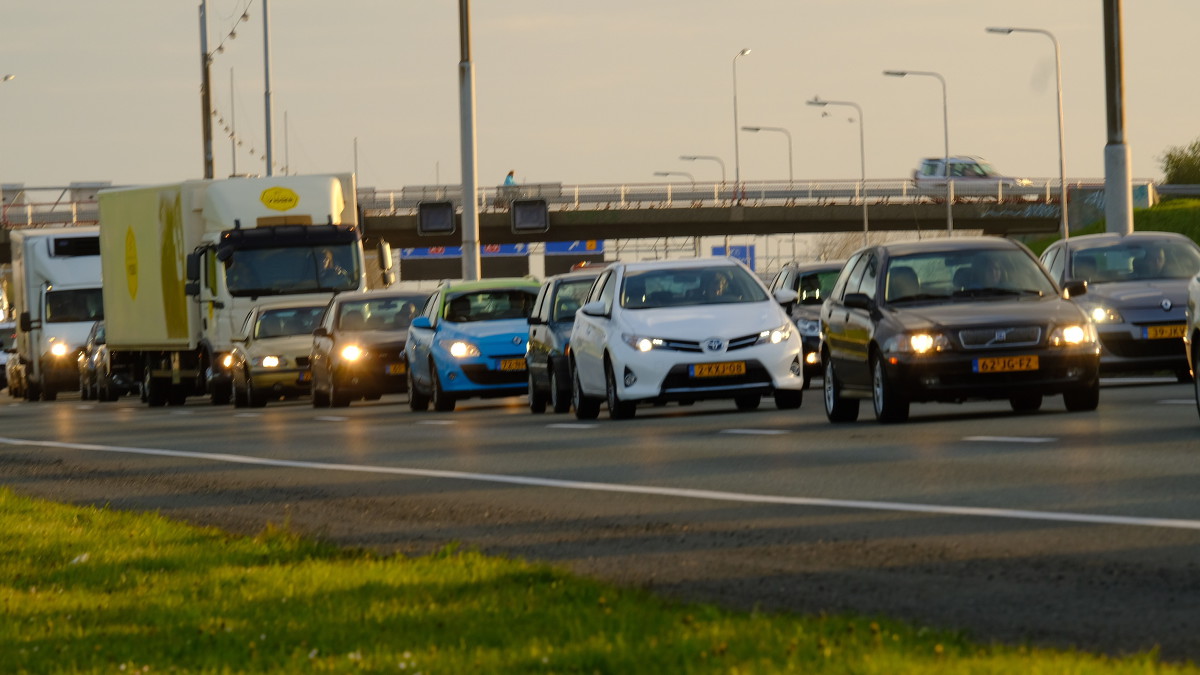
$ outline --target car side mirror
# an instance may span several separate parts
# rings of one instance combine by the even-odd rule
[[[19,314],[18,325],[21,331],[28,332],[32,329],[32,321],[30,312],[26,311]]]
[[[315,328],[312,333],[314,337],[329,337],[329,332],[324,326],[320,326]]]
[[[870,309],[872,305],[872,301],[866,294],[860,293],[848,293],[844,299],[844,305],[851,308],[860,309]]]
[[[607,316],[604,303],[602,300],[596,300],[583,305],[580,309],[579,312],[589,316],[603,317]]]
[[[1064,284],[1063,291],[1063,299],[1070,299],[1073,297],[1086,294],[1088,287],[1087,281],[1083,280],[1073,280]]]
[[[433,327],[430,319],[426,316],[418,316],[411,322],[410,327],[424,329],[430,329]]]
[[[798,296],[796,292],[785,288],[775,290],[773,294],[776,301],[783,306],[787,307],[797,302]]]

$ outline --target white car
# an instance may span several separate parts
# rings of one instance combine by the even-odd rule
[[[595,419],[605,399],[612,419],[632,418],[639,402],[691,401],[716,398],[734,399],[739,410],[755,410],[764,395],[772,395],[779,409],[793,409],[801,406],[804,383],[802,340],[782,305],[795,300],[795,291],[782,291],[774,297],[758,277],[738,261],[726,257],[622,263],[614,263],[598,277],[576,317],[571,336],[572,402],[578,419]]]

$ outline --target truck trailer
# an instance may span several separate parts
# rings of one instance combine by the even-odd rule
[[[60,391],[73,391],[79,386],[77,358],[93,323],[104,317],[101,287],[101,269],[98,228],[94,226],[75,226],[71,227],[14,229],[10,233],[12,256],[11,299],[17,320],[14,347],[7,363],[9,394],[30,400],[55,400]]]
[[[99,193],[100,239],[110,376],[118,374],[140,383],[141,398],[150,406],[182,405],[189,396],[208,396],[213,404],[225,404],[231,400],[232,384],[227,358],[249,312],[261,300],[310,300],[315,304],[327,303],[337,292],[365,290],[367,283],[353,174],[312,175],[189,181],[164,185],[104,190]],[[390,251],[381,251],[386,283],[390,282]]]

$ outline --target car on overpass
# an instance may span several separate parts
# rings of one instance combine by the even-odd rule
[[[930,157],[922,160],[919,167],[913,171],[913,178],[916,185],[922,188],[946,186],[947,177],[947,166],[949,166],[949,177],[953,180],[956,191],[961,190],[964,195],[975,194],[983,190],[990,192],[997,188],[1029,187],[1033,182],[1025,178],[1019,178],[1001,173],[987,160],[977,156],[966,155],[946,157]]]

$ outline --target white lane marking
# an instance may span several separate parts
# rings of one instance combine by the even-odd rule
[[[546,425],[546,428],[555,429],[587,429],[596,428],[599,424],[577,423],[553,423]]]
[[[78,405],[77,404],[76,409],[81,410],[90,410],[94,408],[94,406],[86,404],[82,404],[84,405]]]
[[[190,410],[176,410],[171,412],[171,414],[176,415],[191,415],[195,413]]]
[[[245,412],[241,413],[236,413],[233,417],[242,418],[256,418],[261,416],[261,413],[248,413]]]
[[[350,418],[343,416],[316,416],[313,420],[322,421],[345,421]]]
[[[1197,403],[1197,401],[1193,399],[1166,399],[1158,401],[1159,404],[1166,405],[1192,405]]]
[[[789,433],[787,430],[760,429],[725,429],[718,432],[724,434],[758,435],[779,435]]]
[[[995,442],[1014,443],[1043,443],[1052,442],[1058,439],[1051,437],[1032,437],[988,436],[967,436],[962,440],[969,441]]]
[[[452,420],[421,420],[417,422],[417,424],[432,425],[452,425],[456,423]]]
[[[1200,531],[1200,520],[1174,519],[978,507],[952,506],[911,503],[780,496],[758,494],[552,479],[526,476],[474,473],[439,470],[283,460],[237,455],[49,441],[0,437],[0,445],[52,448],[195,459],[237,464],[459,480],[625,494],[633,494],[743,503],[825,507],[833,508],[1042,521],[1168,528]]]

